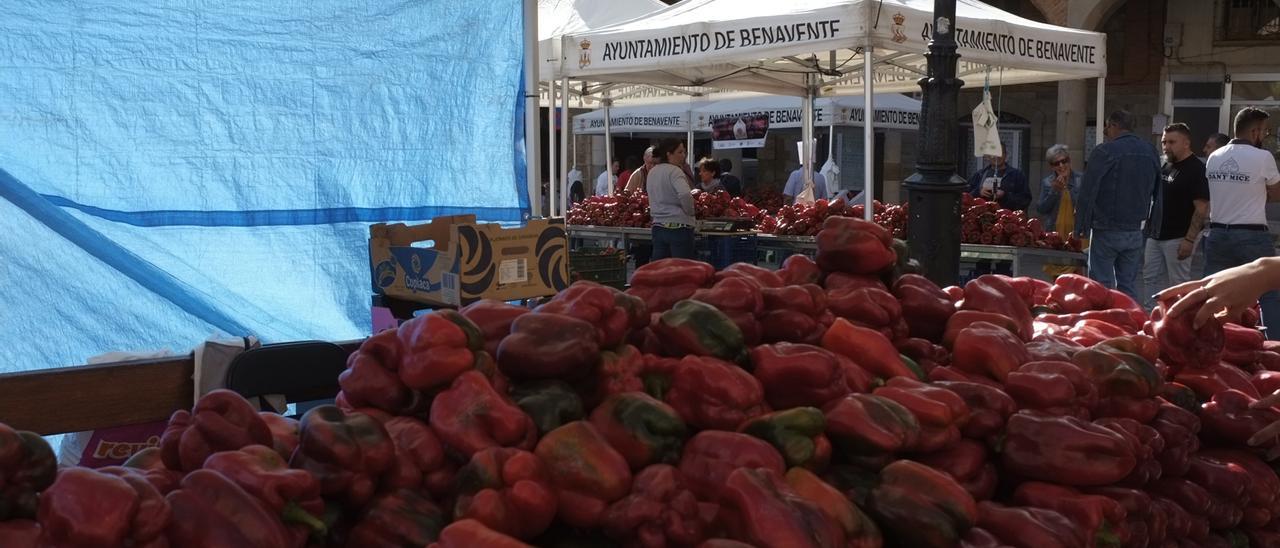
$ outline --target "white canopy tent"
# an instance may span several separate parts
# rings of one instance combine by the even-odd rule
[[[610,110],[610,130],[615,133],[662,133],[709,132],[713,121],[724,117],[733,118],[750,114],[769,114],[771,129],[792,129],[802,127],[803,98],[790,96],[754,95],[714,101],[616,106]],[[875,99],[876,115],[873,120],[877,128],[918,130],[921,101],[899,94],[879,94]],[[815,99],[815,123],[843,126],[861,126],[865,117],[861,98],[842,96]],[[577,135],[601,135],[605,133],[604,108],[573,116],[573,133]]]
[[[1106,70],[1104,34],[1049,25],[1021,18],[974,0],[958,0],[956,21],[932,20],[932,0],[793,0],[785,3],[768,0],[684,0],[678,4],[640,18],[584,32],[572,33],[562,38],[561,75],[583,81],[728,88],[807,97],[830,95],[862,93],[864,112],[874,112],[874,92],[919,90],[916,81],[927,73],[925,55],[934,24],[952,29],[961,57],[958,75],[962,78],[999,68],[1004,85],[1098,77],[1098,113],[1101,120]],[[873,124],[864,127],[867,158],[873,156]],[[804,143],[809,144],[813,125],[806,123]],[[983,79],[970,77],[966,86],[981,85]],[[806,165],[806,180],[812,179],[812,165]],[[872,166],[868,161],[865,177],[870,182]]]

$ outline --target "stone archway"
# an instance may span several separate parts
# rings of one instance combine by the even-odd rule
[[[1084,12],[1082,17],[1074,22],[1080,23],[1071,26],[1086,30],[1097,31],[1102,25],[1103,21],[1125,3],[1126,0],[1094,0],[1085,3],[1094,4]]]

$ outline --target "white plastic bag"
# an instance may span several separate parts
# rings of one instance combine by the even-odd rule
[[[974,132],[974,157],[991,156],[1001,156],[1003,151],[998,128],[998,118],[991,105],[991,97],[989,91],[984,91],[982,103],[972,111],[972,117]]]

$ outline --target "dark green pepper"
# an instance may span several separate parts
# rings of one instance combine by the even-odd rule
[[[796,407],[789,409],[768,413],[747,421],[739,428],[740,432],[759,438],[773,445],[783,456],[789,468],[797,466],[821,471],[829,462],[831,457],[831,444],[824,434],[826,421],[822,411],[813,407]]]
[[[666,344],[668,354],[674,356],[694,355],[715,357],[727,361],[737,363],[745,363],[746,353],[744,338],[741,330],[728,316],[713,306],[699,301],[685,300],[678,303],[671,309],[661,315],[659,321],[653,325],[654,333]]]
[[[523,383],[513,387],[511,395],[516,404],[531,417],[538,430],[540,436],[564,424],[584,418],[585,414],[581,397],[567,384],[560,381],[549,380]]]
[[[599,432],[627,461],[633,472],[652,464],[659,463],[673,464],[679,461],[683,444],[689,432],[684,422],[672,407],[642,392],[626,392],[610,396],[591,413],[590,422]]]

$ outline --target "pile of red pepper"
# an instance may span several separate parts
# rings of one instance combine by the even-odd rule
[[[649,212],[648,195],[642,192],[627,192],[623,191],[612,196],[590,196],[572,206],[566,217],[567,224],[618,227],[648,227],[652,224]]]
[[[298,421],[259,411],[234,392],[214,391],[172,417],[159,447],[142,452],[120,468],[57,468],[50,448],[38,436],[0,426],[0,546],[227,546],[555,546],[582,545],[731,547],[910,546],[931,547],[1280,546],[1280,477],[1268,461],[1280,440],[1255,438],[1280,412],[1256,402],[1280,386],[1280,355],[1253,325],[1212,323],[1195,329],[1187,316],[1168,318],[1163,304],[1150,316],[1130,299],[1081,276],[1061,276],[1054,283],[989,274],[948,289],[905,271],[903,250],[880,224],[837,214],[820,221],[817,260],[794,255],[777,272],[742,263],[717,272],[705,263],[678,259],[654,261],[637,270],[627,291],[581,281],[533,309],[489,301],[424,315],[369,338],[350,356],[336,404],[312,408]]]

